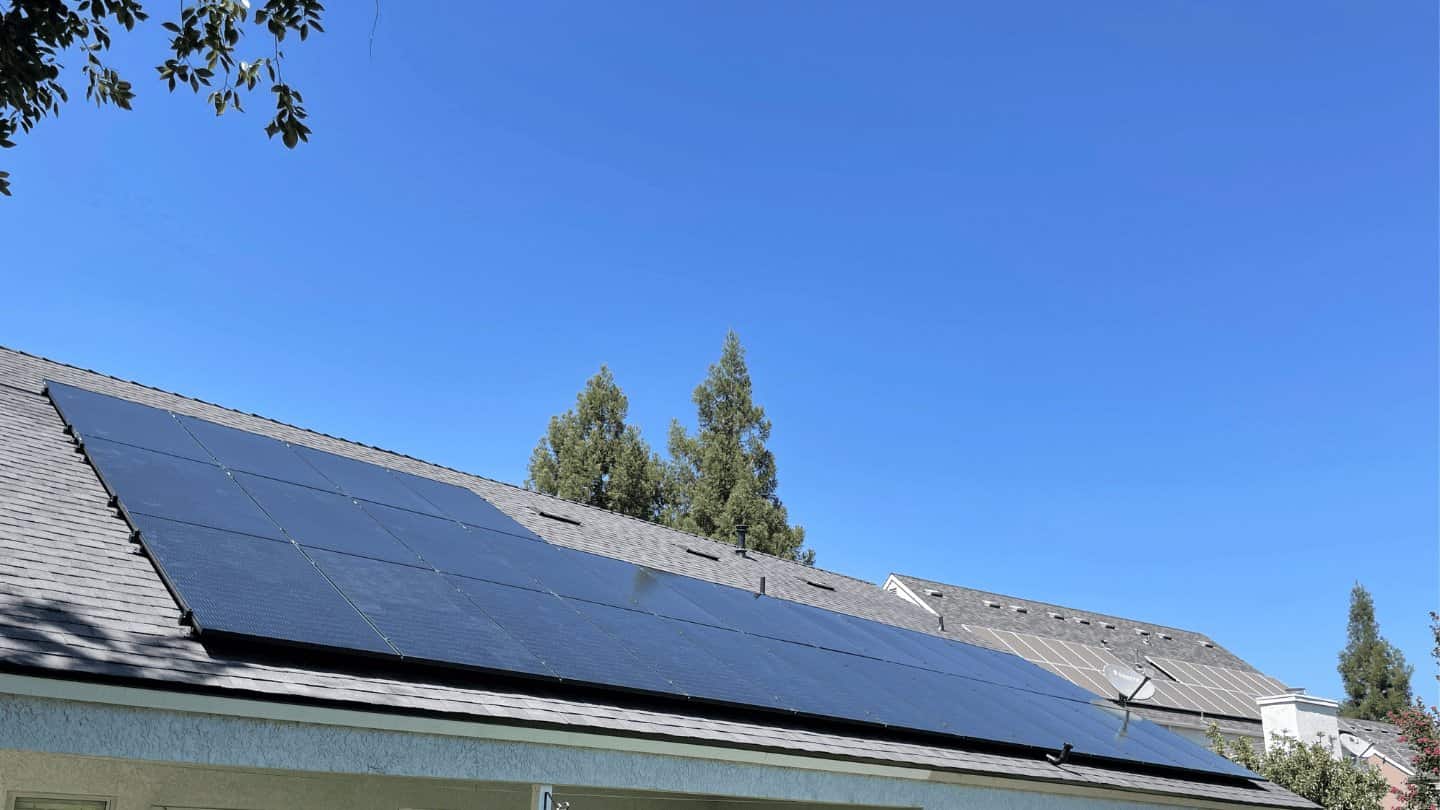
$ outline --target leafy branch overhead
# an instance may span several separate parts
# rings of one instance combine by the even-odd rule
[[[285,146],[292,149],[310,135],[301,93],[285,81],[281,68],[284,57],[282,46],[289,33],[304,41],[312,31],[322,32],[323,5],[315,0],[269,0],[252,12],[250,0],[182,0],[177,19],[161,24],[171,35],[170,54],[156,70],[171,91],[183,86],[198,94],[204,87],[209,104],[219,116],[231,108],[244,112],[242,97],[266,80],[274,99],[275,113],[264,128],[268,136],[280,135]],[[138,0],[13,0],[0,15],[0,147],[11,148],[17,133],[29,133],[44,117],[57,115],[70,96],[60,81],[66,53],[84,55],[81,71],[86,80],[86,99],[99,105],[110,104],[129,111],[135,96],[133,84],[104,62],[103,55],[110,50],[112,25],[130,31],[149,18]],[[248,58],[240,52],[247,31],[262,30],[268,42]],[[11,195],[8,172],[0,171],[0,194]]]

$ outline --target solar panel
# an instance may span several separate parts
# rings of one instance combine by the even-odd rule
[[[1116,690],[1109,682],[1104,673],[1106,665],[1128,666],[1118,658],[1103,648],[1029,634],[986,628],[970,628],[975,632],[985,635],[1014,652],[1096,695],[1108,698],[1115,697]]]
[[[1163,673],[1174,679],[1175,683],[1157,681],[1157,692],[1161,698],[1171,704],[1188,704],[1202,711],[1239,717],[1257,718],[1261,715],[1255,698],[1285,693],[1286,688],[1281,682],[1260,673],[1218,666],[1192,663],[1164,657],[1146,658]]]
[[[270,438],[182,415],[177,419],[220,465],[232,470],[248,472],[319,489],[339,491],[337,487],[308,464],[285,443]]]
[[[437,508],[405,486],[397,477],[385,468],[302,446],[294,446],[294,451],[346,494],[355,498],[424,513],[441,515]]]
[[[1244,769],[1134,717],[1125,736],[1117,736],[1121,722],[1075,685],[1012,655],[546,543],[470,490],[73,388],[51,385],[58,407],[202,636],[231,635],[713,702],[1054,750],[1070,741],[1078,754],[1241,776]],[[1243,685],[1228,673],[1186,673],[1216,689]]]
[[[331,647],[393,655],[395,651],[325,577],[289,542],[254,537],[136,514],[132,516],[147,551],[159,563],[165,579],[202,633],[212,631],[259,639]]]
[[[225,471],[213,465],[99,439],[90,439],[83,447],[108,488],[128,513],[143,514],[274,539],[284,539],[283,533],[247,495]]]
[[[1192,663],[1164,657],[1146,657],[1159,673],[1152,679],[1156,694],[1147,704],[1210,714],[1257,719],[1261,716],[1255,697],[1282,693],[1285,688],[1280,682],[1259,673],[1210,665]],[[1106,665],[1129,666],[1108,650],[1101,647],[1031,634],[972,626],[971,631],[980,635],[1098,696],[1113,698],[1115,690],[1103,673]]]
[[[151,449],[159,452],[205,462],[212,460],[207,452],[176,420],[169,412],[114,397],[100,395],[64,384],[51,382],[47,387],[49,395],[66,422],[82,441],[97,438]]]
[[[467,665],[508,672],[553,677],[555,673],[479,609],[440,574],[428,568],[414,567],[317,549],[308,552],[317,565],[405,658]]]
[[[540,586],[533,573],[559,560],[557,549],[547,543],[531,541],[489,530],[467,527],[453,521],[368,503],[364,508],[391,534],[417,553],[428,564],[440,571],[512,586],[539,590]]]
[[[537,541],[542,539],[528,530],[485,500],[469,490],[449,484],[397,471],[390,471],[399,481],[445,516],[474,527],[485,528]]]
[[[550,593],[517,588],[450,575],[450,580],[486,614],[513,635],[562,679],[660,693],[673,692],[673,686],[658,674],[651,665],[636,658],[616,639],[585,620],[578,611],[562,598]]]
[[[321,548],[400,563],[419,564],[421,559],[365,511],[357,502],[346,496],[241,472],[232,474],[239,485],[270,518],[283,527],[289,538],[304,546]]]

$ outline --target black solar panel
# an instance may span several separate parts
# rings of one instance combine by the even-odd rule
[[[149,553],[157,561],[166,580],[201,631],[216,631],[257,638],[394,655],[393,648],[292,543],[255,537],[156,518],[136,513],[131,515]]]
[[[467,489],[51,382],[49,394],[202,636],[229,635],[786,712],[1053,750],[1070,741],[1078,754],[1214,773],[1247,775],[1240,767],[1137,717],[1120,737],[1123,716],[1093,703],[1094,695],[1016,656],[570,549],[546,542]]]

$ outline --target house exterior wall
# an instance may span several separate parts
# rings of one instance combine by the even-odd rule
[[[117,810],[169,807],[226,810],[342,810],[448,810],[459,807],[516,810],[528,806],[528,784],[580,785],[590,794],[638,791],[724,797],[747,802],[743,810],[755,810],[754,800],[868,807],[981,808],[1000,810],[1138,810],[1176,806],[1137,793],[1134,800],[1050,792],[1015,781],[1019,789],[960,783],[956,775],[846,763],[831,771],[787,766],[785,756],[741,762],[650,753],[231,717],[16,695],[0,695],[0,790],[115,796]],[[674,801],[638,798],[620,802],[623,807],[678,810]],[[577,798],[570,810],[609,810],[601,798]]]
[[[1408,779],[1408,775],[1383,758],[1377,755],[1372,755],[1361,760],[1380,771],[1391,787],[1402,790]],[[1395,810],[1402,805],[1395,795],[1386,795],[1384,802],[1385,810]]]

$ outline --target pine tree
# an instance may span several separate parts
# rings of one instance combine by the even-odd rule
[[[589,380],[576,399],[575,408],[551,419],[546,433],[540,440],[532,454],[526,486],[540,492],[649,520],[658,518],[662,501],[663,465],[657,454],[653,454],[636,427],[627,424],[628,400],[605,365]]]
[[[1356,583],[1351,593],[1346,647],[1339,655],[1338,670],[1343,680],[1346,698],[1340,710],[1344,716],[1370,720],[1386,720],[1391,713],[1409,706],[1411,702],[1410,678],[1413,672],[1400,650],[1380,635],[1372,597],[1362,585]]]
[[[775,457],[766,446],[772,427],[762,407],[752,401],[752,383],[738,336],[732,330],[727,334],[719,361],[710,366],[706,379],[694,390],[692,398],[697,408],[698,431],[692,436],[676,421],[672,422],[668,445],[671,461],[667,468],[669,498],[662,518],[674,527],[727,542],[733,541],[737,525],[748,525],[748,545],[758,550],[813,565],[814,551],[804,548],[804,527],[790,525],[786,508],[776,494],[778,486]]]

